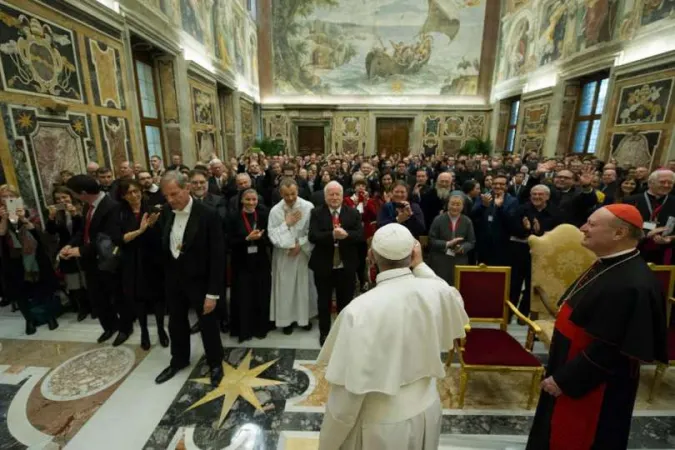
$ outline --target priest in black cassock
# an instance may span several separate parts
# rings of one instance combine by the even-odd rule
[[[613,450],[626,449],[639,381],[640,364],[644,362],[667,361],[666,340],[665,296],[658,281],[635,248],[642,235],[643,222],[639,211],[631,205],[615,204],[600,209],[593,213],[581,230],[584,234],[583,245],[598,256],[598,260],[566,291],[561,300],[550,351],[546,377],[541,384],[542,391],[527,445],[527,450]]]

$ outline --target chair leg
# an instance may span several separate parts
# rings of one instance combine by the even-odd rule
[[[649,404],[653,401],[653,397],[657,389],[659,384],[665,373],[667,366],[662,364],[657,364],[654,377],[651,385],[648,400]]]
[[[465,397],[468,381],[468,372],[464,368],[460,368],[460,388],[458,404],[458,409],[463,409],[464,405]]]
[[[537,394],[543,373],[543,368],[539,368],[533,373],[530,390],[528,400],[527,409],[531,409],[534,405],[533,404]]]
[[[532,352],[534,344],[535,335],[533,330],[530,328],[528,328],[528,332],[526,340],[525,347],[528,351]]]
[[[445,366],[446,368],[450,368],[452,361],[454,357],[454,348],[453,348],[449,350],[446,359]]]

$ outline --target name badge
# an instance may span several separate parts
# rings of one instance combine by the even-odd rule
[[[449,256],[453,257],[456,256],[454,251],[450,249],[447,249],[446,251],[446,255]]]
[[[650,231],[654,230],[657,226],[658,225],[654,222],[644,222],[643,225],[643,229],[649,231]]]
[[[250,254],[256,254],[258,251],[258,247],[256,246],[248,246],[247,249],[247,253]]]
[[[494,218],[492,215],[489,215],[488,218],[488,222],[491,222],[489,223],[493,222]]]

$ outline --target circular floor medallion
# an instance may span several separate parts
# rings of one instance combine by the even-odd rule
[[[120,380],[131,370],[135,362],[135,355],[132,350],[123,346],[118,347],[109,347],[97,348],[78,355],[66,361],[49,373],[43,382],[41,388],[42,395],[49,400],[58,401],[71,401],[87,397],[106,389]]]

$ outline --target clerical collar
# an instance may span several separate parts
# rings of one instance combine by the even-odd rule
[[[629,249],[610,254],[599,258],[601,261],[605,262],[609,260],[616,259],[621,258],[619,257],[625,256],[637,251],[637,249],[635,248],[631,248]]]
[[[399,268],[397,269],[392,269],[381,272],[376,276],[376,283],[378,284],[400,278],[411,276],[413,276],[412,271],[408,268]]]

